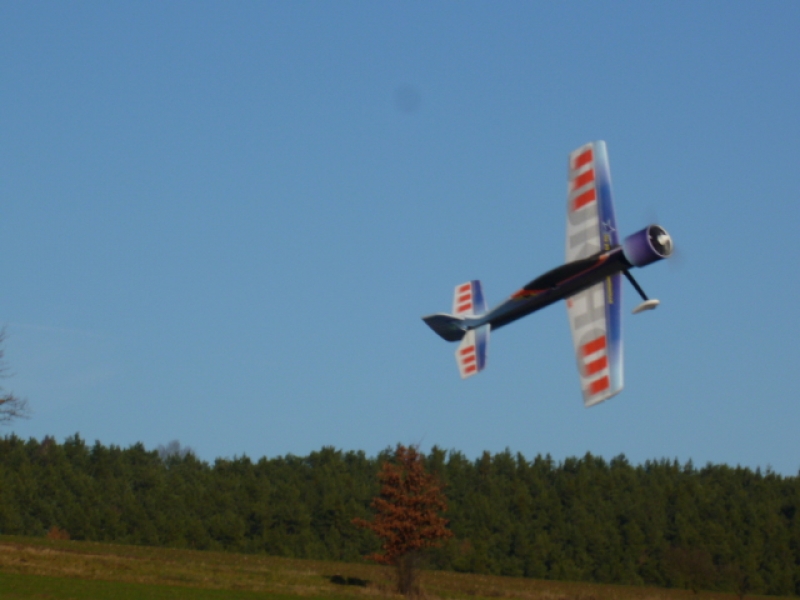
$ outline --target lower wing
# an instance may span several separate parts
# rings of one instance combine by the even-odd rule
[[[620,392],[623,387],[623,372],[621,326],[621,275],[617,274],[567,299],[568,314],[585,406],[589,407],[605,400]]]

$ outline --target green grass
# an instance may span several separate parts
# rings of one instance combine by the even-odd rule
[[[135,583],[123,583],[114,581],[90,580],[75,578],[0,573],[0,597],[4,600],[54,599],[63,600],[184,600],[296,600],[297,596],[262,592],[222,590]]]
[[[368,600],[382,598],[401,599],[394,591],[394,571],[388,567],[363,563],[344,563],[213,552],[0,536],[0,600],[145,600],[194,600],[307,599]],[[427,600],[491,600],[499,598],[529,600],[735,600],[735,595],[705,592],[695,595],[687,591],[642,587],[547,581],[519,578],[431,571],[421,573],[422,589]]]

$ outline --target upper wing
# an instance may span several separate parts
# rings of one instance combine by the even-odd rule
[[[615,275],[567,299],[568,313],[585,405],[592,406],[618,393],[623,387],[621,324],[621,275]],[[619,244],[611,190],[610,174],[605,142],[598,141],[582,146],[570,154],[568,173],[568,209],[566,254],[568,263],[607,250]]]
[[[583,146],[572,152],[569,157],[568,178],[568,207],[566,253],[567,262],[590,256],[619,244],[614,208],[611,193],[611,179],[605,142],[597,141]]]

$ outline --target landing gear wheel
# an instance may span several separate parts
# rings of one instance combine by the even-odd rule
[[[633,309],[632,313],[635,314],[648,310],[652,310],[656,308],[660,304],[659,300],[655,299],[650,299],[643,302]]]

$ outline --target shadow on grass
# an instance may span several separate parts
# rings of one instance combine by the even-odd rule
[[[356,586],[365,587],[369,584],[369,580],[362,579],[355,577],[346,577],[339,575],[333,575],[327,577],[332,584],[341,585]]]

